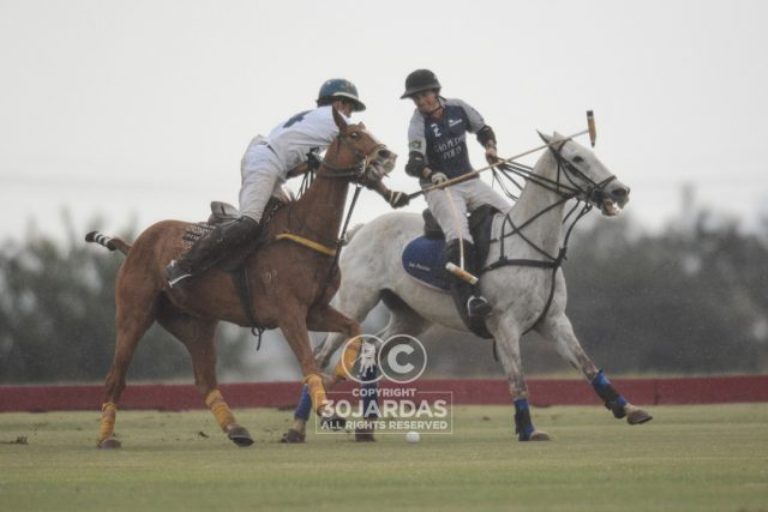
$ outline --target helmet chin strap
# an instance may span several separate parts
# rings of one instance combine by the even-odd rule
[[[442,105],[438,105],[435,109],[432,110],[426,115],[433,116],[437,113],[443,110],[443,109]]]
[[[443,110],[443,105],[440,100],[440,98],[438,95],[437,100],[437,106],[433,109],[425,114],[428,116],[435,116],[435,114]]]

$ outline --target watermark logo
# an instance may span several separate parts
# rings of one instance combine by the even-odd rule
[[[452,391],[421,390],[415,383],[424,373],[428,360],[426,349],[419,339],[405,334],[393,336],[385,340],[373,335],[362,335],[347,342],[343,348],[340,361],[347,377],[357,385],[350,391],[328,391],[327,401],[321,415],[322,419],[316,425],[317,433],[330,433],[344,425],[344,430],[374,430],[378,433],[388,434],[409,432],[432,433],[452,433]]]
[[[426,350],[421,341],[410,335],[401,334],[392,336],[385,341],[374,335],[362,335],[347,341],[342,349],[341,362],[344,370],[350,379],[360,384],[367,384],[385,379],[396,383],[405,384],[413,382],[421,376],[426,368],[428,359]]]

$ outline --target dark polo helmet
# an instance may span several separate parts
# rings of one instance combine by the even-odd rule
[[[318,105],[324,104],[328,104],[337,98],[344,98],[350,100],[354,105],[353,110],[357,112],[367,109],[364,103],[360,101],[357,89],[353,83],[345,79],[338,78],[330,79],[323,83],[319,91],[317,101]]]
[[[436,76],[431,70],[425,69],[418,69],[408,75],[405,81],[405,91],[401,97],[401,99],[409,98],[415,94],[427,90],[436,90],[439,92],[441,85]]]

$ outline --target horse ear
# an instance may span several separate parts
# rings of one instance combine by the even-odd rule
[[[338,128],[343,132],[345,131],[348,125],[341,114],[336,108],[332,108],[334,120]]]
[[[549,136],[544,134],[541,132],[537,130],[537,133],[542,140],[545,144],[550,144],[553,139]]]
[[[566,138],[561,134],[559,132],[555,131],[553,137],[556,140],[561,140]]]

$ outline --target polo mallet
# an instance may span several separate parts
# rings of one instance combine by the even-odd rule
[[[506,159],[502,160],[496,164],[490,165],[471,172],[467,174],[448,180],[439,185],[435,185],[408,195],[409,199],[413,198],[430,191],[445,188],[472,178],[484,171],[492,168],[497,165],[514,161],[534,152],[550,147],[548,143]],[[462,268],[451,262],[447,262],[445,267],[448,272],[460,279],[474,286],[478,282],[479,278],[463,269],[464,257],[462,250],[461,257]],[[588,128],[573,134],[563,139],[558,139],[558,143],[589,133],[591,147],[595,147],[596,137],[596,128],[593,110],[587,110],[587,120]]]
[[[596,128],[595,123],[594,114],[592,110],[587,110],[587,116],[588,130],[591,147],[594,147],[596,142]]]
[[[518,160],[523,157],[547,148],[552,145],[548,143],[536,147],[513,156],[506,159],[501,159],[496,163],[481,168],[468,173],[448,180],[438,185],[434,185],[407,195],[408,199],[413,199],[430,191],[437,190],[454,185],[473,178],[477,176],[482,172],[486,171],[500,164],[504,164]],[[587,114],[588,129],[577,132],[571,135],[558,140],[557,143],[573,139],[582,135],[589,134],[591,146],[594,147],[596,140],[596,129],[593,111],[589,110]]]
[[[465,259],[464,246],[461,231],[461,226],[457,209],[448,187],[443,190],[446,194],[456,226],[456,229],[459,236],[459,249],[460,253],[459,264],[458,266],[451,262],[446,263],[446,270],[458,278],[471,284],[474,285],[478,282],[478,278],[464,269],[465,265]]]

